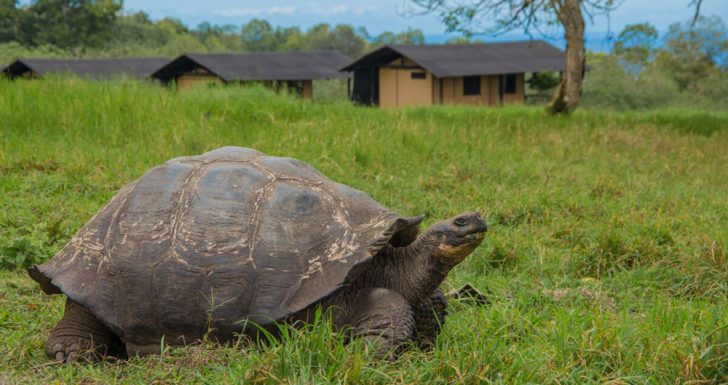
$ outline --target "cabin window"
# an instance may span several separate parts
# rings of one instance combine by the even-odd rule
[[[481,95],[481,81],[480,76],[464,76],[463,79],[463,95]]]
[[[426,79],[427,77],[427,76],[426,72],[411,72],[411,78],[414,79]]]
[[[517,75],[515,74],[507,74],[509,75],[505,75],[505,82],[504,93],[507,94],[514,94],[516,93],[517,85]]]

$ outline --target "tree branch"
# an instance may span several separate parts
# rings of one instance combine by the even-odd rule
[[[694,26],[698,19],[700,15],[702,2],[704,0],[692,0],[689,6],[695,6],[695,11],[691,25]]]

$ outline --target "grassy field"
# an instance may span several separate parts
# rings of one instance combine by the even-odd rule
[[[260,89],[212,89],[178,94],[149,84],[56,81],[0,82],[0,273],[0,383],[166,384],[319,383],[670,384],[728,384],[728,113],[673,111],[622,113],[582,110],[570,117],[549,117],[538,108],[518,107],[499,109],[449,108],[415,109],[395,112],[330,103],[310,103],[270,94]],[[43,341],[62,314],[63,298],[45,296],[19,267],[50,258],[122,185],[142,175],[145,170],[172,157],[199,153],[225,145],[249,146],[270,154],[295,157],[310,163],[335,180],[360,188],[403,215],[426,214],[428,223],[466,210],[481,209],[492,228],[484,244],[449,276],[448,287],[470,282],[487,294],[491,303],[481,307],[456,303],[433,353],[411,349],[397,362],[381,362],[368,357],[358,343],[346,347],[326,322],[306,330],[286,330],[283,341],[261,346],[213,346],[210,342],[165,352],[162,356],[87,364],[56,365],[43,356]]]

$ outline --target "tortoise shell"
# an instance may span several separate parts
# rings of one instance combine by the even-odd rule
[[[332,181],[308,164],[294,159],[268,156],[255,150],[237,147],[225,147],[197,156],[175,158],[150,170],[139,179],[125,186],[49,262],[30,268],[30,274],[47,293],[62,293],[86,307],[113,331],[126,340],[140,344],[157,342],[164,335],[168,342],[178,338],[198,339],[213,327],[218,338],[227,339],[243,330],[246,322],[265,326],[285,318],[334,293],[355,277],[387,242],[402,246],[414,240],[421,217],[403,218],[360,191]]]

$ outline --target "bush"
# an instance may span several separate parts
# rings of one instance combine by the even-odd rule
[[[331,102],[348,101],[347,88],[347,79],[329,79],[325,80],[313,80],[313,86],[314,100],[319,102],[324,101]]]
[[[72,56],[70,52],[48,45],[32,48],[25,47],[16,42],[10,42],[8,43],[0,43],[0,66],[4,66],[9,64],[16,59],[21,57],[26,58],[64,58]]]
[[[584,84],[583,101],[583,106],[617,109],[617,110],[646,109],[668,106],[675,100],[679,98],[679,92],[677,86],[669,76],[657,70],[649,69],[637,76],[629,75],[620,64],[615,56],[609,55],[593,65],[591,72],[587,74]]]
[[[681,91],[672,76],[663,66],[655,65],[650,65],[638,74],[634,75],[627,73],[614,54],[592,58],[590,63],[591,69],[586,76],[584,82],[582,106],[586,107],[603,108],[618,110],[642,110],[671,107],[689,107],[701,109],[719,109],[728,103],[728,73],[722,72],[701,81],[695,89]]]

